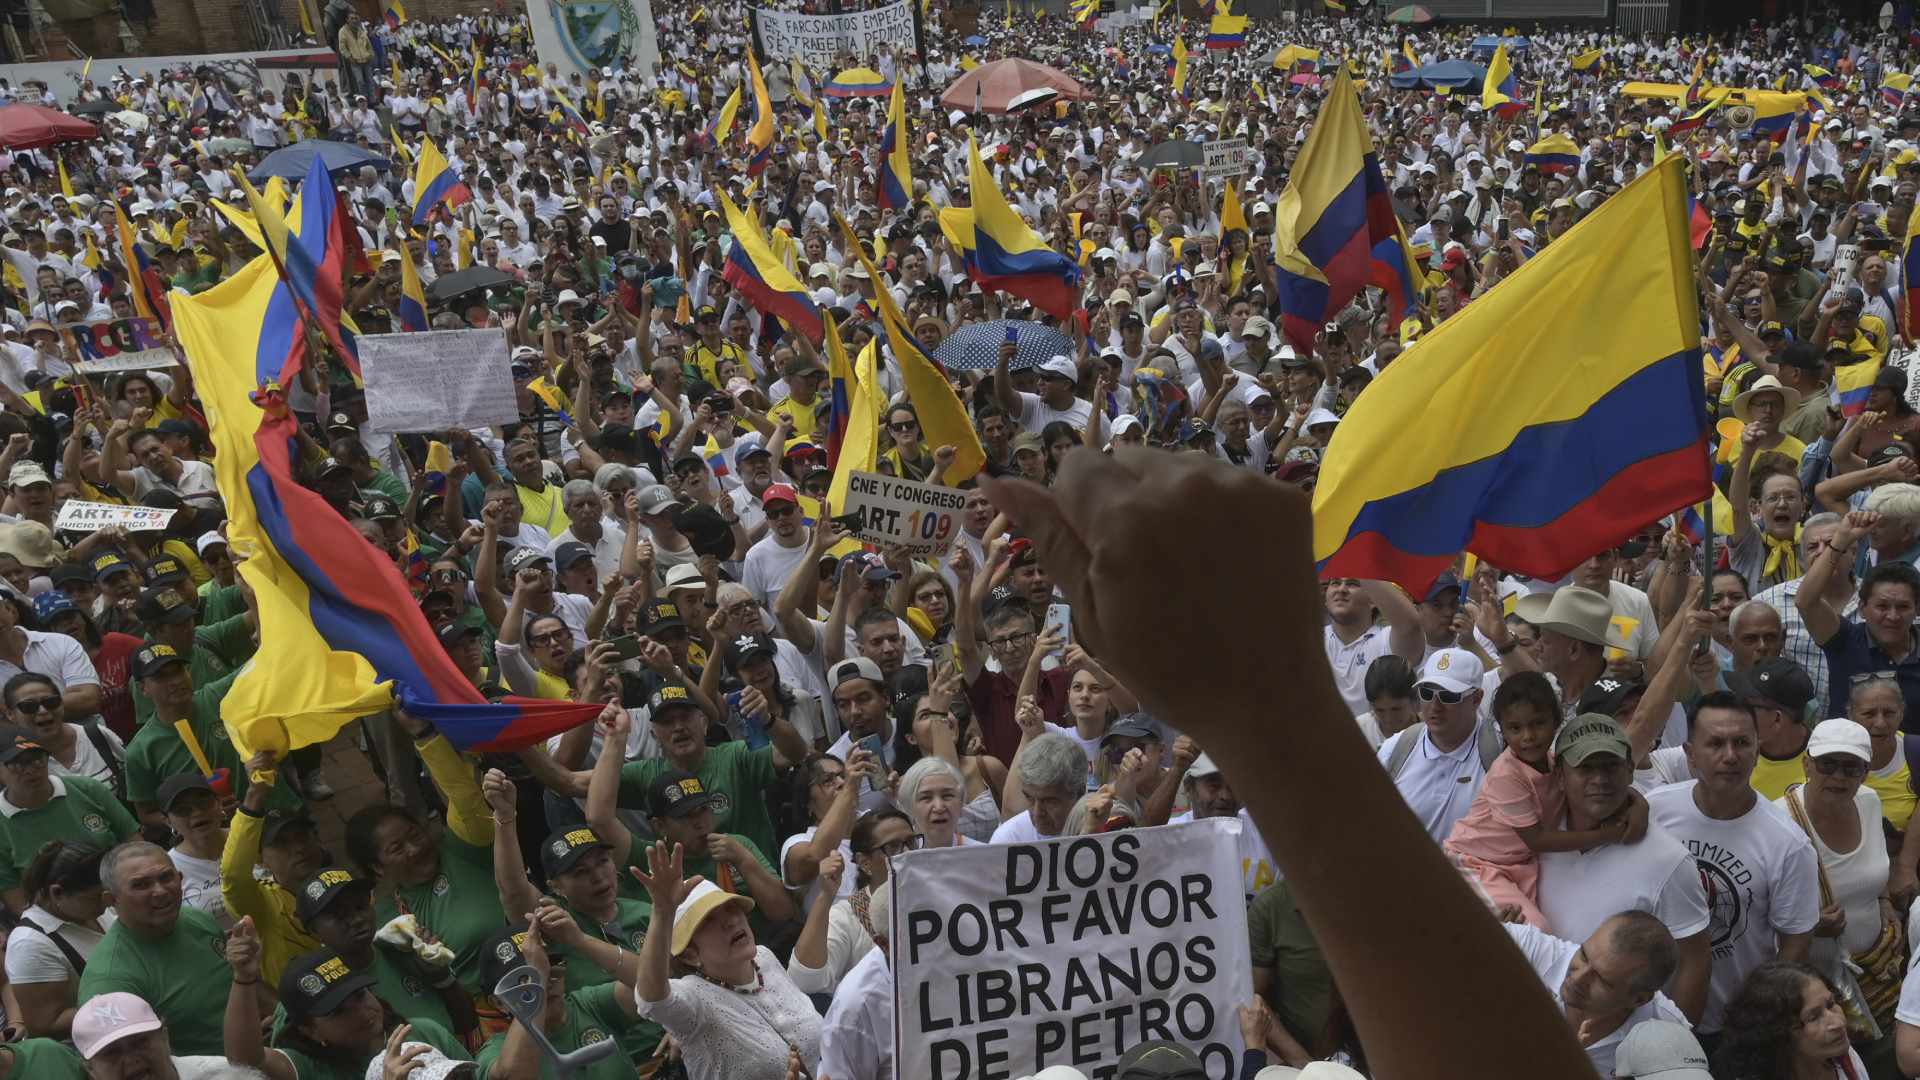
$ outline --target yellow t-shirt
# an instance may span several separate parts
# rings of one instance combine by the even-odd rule
[[[1891,775],[1882,776],[1869,771],[1864,783],[1880,797],[1884,819],[1903,833],[1920,800],[1912,789],[1910,769],[1904,759],[1904,747],[1896,743],[1894,764],[1895,768]]]
[[[1806,449],[1806,444],[1791,435],[1783,435],[1779,444],[1762,450],[1760,454],[1779,453],[1789,457],[1798,466]],[[1737,460],[1743,441],[1739,439],[1723,440],[1716,460],[1723,463],[1731,463]]]
[[[564,679],[535,668],[535,680],[534,697],[551,700],[570,700],[570,689]]]
[[[817,410],[820,400],[817,396],[813,403],[803,405],[789,397],[773,405],[769,410],[769,415],[777,421],[781,417],[789,417],[792,433],[789,440],[814,442],[819,425]]]
[[[1804,783],[1806,778],[1804,754],[1797,754],[1786,760],[1769,759],[1765,754],[1758,754],[1750,784],[1761,796],[1769,801],[1778,799],[1784,795],[1790,785]]]

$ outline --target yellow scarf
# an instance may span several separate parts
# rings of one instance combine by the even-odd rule
[[[1760,535],[1768,551],[1768,556],[1763,568],[1763,577],[1770,580],[1786,581],[1796,579],[1802,575],[1799,548],[1801,528],[1796,525],[1793,538],[1785,540],[1776,538],[1762,529]],[[1780,577],[1775,578],[1775,570],[1784,570]]]

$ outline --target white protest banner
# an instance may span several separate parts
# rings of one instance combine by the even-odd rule
[[[178,361],[163,332],[146,318],[135,318],[63,325],[60,330],[70,347],[76,369],[87,374],[110,373],[178,366]]]
[[[854,471],[849,479],[843,513],[862,517],[863,524],[854,532],[858,539],[871,543],[900,545],[914,556],[938,555],[944,552],[958,532],[966,495],[958,489],[868,472]]]
[[[1252,997],[1245,901],[1234,819],[1207,819],[1178,825],[1024,843],[909,851],[892,862],[893,911],[890,938],[895,1010],[895,1076],[901,1080],[1010,1080],[1061,1064],[1104,1079],[1127,1049],[1147,1039],[1167,1039],[1197,1051],[1211,1080],[1236,1078],[1243,1049],[1236,1010]]]
[[[119,525],[133,531],[165,528],[178,509],[119,505],[69,499],[61,505],[54,523],[54,530],[91,532]]]
[[[1243,139],[1223,139],[1210,141],[1204,144],[1203,177],[1209,181],[1242,176],[1248,171],[1251,155],[1247,141]]]
[[[751,7],[765,57],[780,61],[797,58],[804,64],[831,77],[847,53],[862,59],[871,55],[882,45],[891,45],[896,55],[916,51],[913,17],[908,0],[901,0],[884,6],[836,15],[809,15]]]
[[[381,433],[407,433],[487,426],[517,421],[519,413],[509,367],[509,351],[504,329],[493,328],[368,335],[358,338],[370,430]]]

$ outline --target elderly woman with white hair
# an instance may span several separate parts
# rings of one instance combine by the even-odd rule
[[[1862,509],[1880,516],[1867,535],[1867,543],[1875,554],[1874,565],[1897,562],[1913,565],[1920,562],[1920,485],[1896,482],[1878,485],[1866,496]]]
[[[928,756],[914,763],[901,778],[896,789],[897,804],[906,812],[922,839],[921,846],[931,848],[955,847],[981,843],[960,831],[966,781],[960,770],[943,758]]]
[[[992,843],[1022,843],[1064,835],[1071,808],[1086,794],[1087,754],[1074,737],[1049,729],[1034,698],[1023,698],[1016,709],[1016,721],[1024,733],[1009,773],[1001,805],[1002,823],[992,836]]]

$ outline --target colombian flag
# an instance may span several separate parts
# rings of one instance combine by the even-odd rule
[[[227,531],[258,605],[261,648],[272,661],[245,666],[220,709],[242,757],[261,749],[282,751],[326,741],[347,721],[399,705],[432,722],[456,747],[471,751],[507,750],[531,744],[596,716],[600,705],[514,700],[493,706],[459,673],[415,604],[400,570],[315,493],[301,484],[296,472],[300,445],[297,423],[277,389],[261,389],[261,375],[290,368],[287,342],[298,339],[297,317],[272,263],[264,255],[205,293],[177,298],[177,333],[212,425],[218,487],[231,516]]]
[[[1243,15],[1219,14],[1211,18],[1206,45],[1209,50],[1221,50],[1237,48],[1245,44],[1248,17]]]
[[[274,300],[294,322],[276,316],[261,333],[288,333],[292,339],[279,348],[261,350],[262,359],[276,358],[283,364],[278,370],[260,372],[259,381],[289,386],[304,358],[304,337],[298,324],[301,312],[321,331],[339,358],[356,376],[360,373],[354,329],[343,320],[343,269],[351,259],[337,194],[321,156],[316,155],[298,196],[299,226],[296,236],[279,210],[240,176],[267,250],[289,288],[276,292]]]
[[[384,7],[383,17],[387,27],[391,30],[396,30],[407,21],[406,11],[400,0],[386,0]]]
[[[1839,77],[1832,72],[1817,65],[1807,64],[1802,66],[1806,77],[1823,90],[1836,90],[1840,88],[1841,84]]]
[[[415,332],[428,330],[427,306],[418,270],[409,246],[403,236],[396,239],[401,257],[401,297],[397,314],[401,331]]]
[[[705,140],[711,145],[718,145],[726,139],[732,128],[742,100],[742,87],[736,86],[715,115],[714,119],[704,133]]]
[[[1536,165],[1542,173],[1571,173],[1578,168],[1580,157],[1579,148],[1570,137],[1563,134],[1555,133],[1540,140],[1528,148],[1524,157],[1524,163]]]
[[[1318,330],[1368,284],[1386,290],[1390,322],[1395,329],[1414,299],[1418,275],[1393,208],[1347,66],[1342,65],[1275,208],[1275,247],[1283,330],[1292,347],[1310,355]]]
[[[1881,82],[1880,91],[1884,102],[1891,107],[1898,109],[1904,105],[1912,83],[1913,75],[1897,72],[1886,75]]]
[[[1746,102],[1754,108],[1755,118],[1752,130],[1756,139],[1764,138],[1776,144],[1782,143],[1787,138],[1795,116],[1807,107],[1806,93],[1779,94],[1751,92],[1744,95]]]
[[[1591,554],[1619,543],[1649,521],[1706,499],[1710,490],[1698,315],[1685,219],[1685,161],[1671,154],[1461,313],[1440,324],[1380,378],[1348,413],[1328,450],[1313,505],[1315,551],[1322,575],[1389,579],[1420,595],[1462,550],[1534,578],[1557,578]],[[1477,402],[1480,423],[1448,427],[1423,422],[1428,416],[1456,414]],[[1541,349],[1575,359],[1547,368],[1525,360]],[[1500,408],[1485,409],[1484,389],[1503,386]]]
[[[414,168],[414,208],[411,221],[414,226],[420,226],[426,222],[435,208],[443,203],[451,209],[471,200],[470,189],[443,156],[431,138],[424,138]]]
[[[911,205],[912,183],[910,173],[909,130],[904,105],[903,86],[897,80],[891,92],[887,122],[882,133],[878,166],[879,180],[877,198],[882,209],[905,210]]]
[[[171,319],[165,287],[158,272],[142,247],[136,242],[134,231],[120,205],[115,202],[116,230],[122,263],[130,276],[129,289],[136,315],[152,320],[163,327],[171,326]]]
[[[1601,64],[1605,54],[1604,49],[1595,49],[1575,55],[1570,62],[1571,71],[1579,72],[1586,72],[1594,70]]]
[[[1274,70],[1290,73],[1297,71],[1310,73],[1318,70],[1321,55],[1320,50],[1293,45],[1286,45],[1276,53],[1272,66]]]
[[[1881,361],[1875,357],[1868,357],[1849,364],[1834,367],[1834,396],[1843,415],[1851,418],[1865,411],[1870,392],[1882,366]]]
[[[1076,261],[1047,247],[1009,207],[970,139],[969,191],[974,221],[974,256],[981,284],[990,290],[1005,291],[1024,298],[1056,318],[1067,319],[1078,304],[1080,275]]]
[[[1706,124],[1714,112],[1725,104],[1727,98],[1721,97],[1708,103],[1696,111],[1672,123],[1667,132],[1669,138],[1676,139]]]
[[[1527,108],[1524,102],[1516,100],[1517,88],[1504,43],[1497,47],[1488,66],[1482,91],[1482,107],[1502,117],[1512,117]]]
[[[844,238],[876,285],[875,296],[893,356],[900,370],[908,396],[915,408],[927,445],[935,447],[950,445],[956,448],[956,456],[941,482],[953,486],[974,477],[985,464],[986,455],[964,405],[940,368],[923,352],[887,288],[877,286],[881,279],[859,239],[843,218],[836,218]],[[977,153],[973,160],[978,168]]]
[[[724,193],[719,198],[733,242],[726,255],[723,278],[760,312],[778,318],[810,340],[819,340],[822,334],[821,315],[804,286],[772,251],[756,223],[740,211]]]
[[[854,471],[875,471],[878,451],[880,405],[875,399],[877,384],[877,348],[863,349],[857,365],[850,362],[836,325],[832,320],[826,320],[825,338],[832,395],[828,419],[827,454],[833,477],[827,500],[829,514],[843,513],[849,478]]]
[[[749,178],[758,176],[770,162],[771,147],[775,137],[775,129],[772,107],[765,81],[753,52],[749,48],[747,56],[755,105],[755,118],[746,136],[749,158],[745,172]]]

